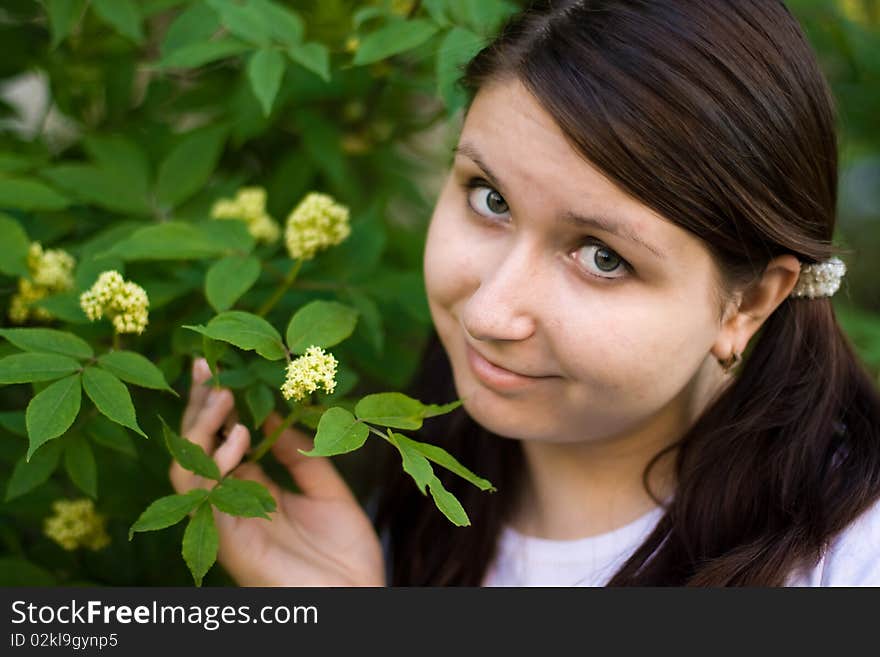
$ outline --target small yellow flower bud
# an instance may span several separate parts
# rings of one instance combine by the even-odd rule
[[[15,323],[24,323],[31,317],[43,320],[49,320],[54,317],[46,310],[33,304],[37,301],[50,295],[70,289],[73,285],[73,272],[76,260],[66,251],[59,249],[44,250],[39,242],[32,242],[29,248],[27,259],[30,280],[21,277],[18,282],[18,292],[11,298],[8,313],[10,320]]]
[[[292,258],[312,259],[318,251],[340,243],[351,233],[349,222],[349,210],[346,206],[336,203],[332,197],[324,193],[310,192],[288,216],[285,231],[285,240],[288,251]]]
[[[310,346],[303,355],[287,364],[286,379],[281,388],[282,396],[286,399],[300,400],[315,391],[320,384],[328,394],[332,393],[336,385],[337,361],[333,355],[325,352],[322,348],[315,346]]]
[[[146,291],[134,282],[126,281],[116,270],[109,270],[101,273],[92,287],[80,296],[80,304],[87,317],[93,321],[101,318],[106,314],[110,319],[117,333],[142,333],[148,324],[148,311],[149,301]]]
[[[266,190],[261,187],[244,187],[237,190],[235,199],[219,199],[212,205],[211,217],[215,219],[232,219],[244,221],[247,225],[249,233],[254,236],[257,240],[269,243],[275,242],[280,236],[280,227],[266,211]]]
[[[96,512],[92,500],[85,498],[75,500],[55,500],[52,505],[54,514],[44,520],[44,535],[53,540],[66,550],[74,550],[81,546],[93,550],[100,550],[111,542],[105,528],[105,519],[103,515]]]

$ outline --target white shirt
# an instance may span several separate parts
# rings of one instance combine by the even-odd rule
[[[615,530],[595,536],[571,540],[552,540],[523,535],[507,525],[499,537],[498,550],[486,573],[481,586],[603,586],[651,532],[662,516],[663,508],[656,508],[630,523]],[[833,540],[825,554],[816,566],[795,571],[787,582],[786,586],[880,586],[880,501],[859,517]]]

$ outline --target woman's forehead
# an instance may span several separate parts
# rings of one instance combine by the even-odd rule
[[[553,119],[517,79],[489,84],[478,92],[467,114],[456,151],[458,164],[482,170],[511,205],[539,207],[557,216],[570,215],[607,217],[625,226],[626,232],[638,234],[658,252],[684,255],[682,249],[704,247],[698,238],[632,197],[606,177],[601,171],[574,148]]]

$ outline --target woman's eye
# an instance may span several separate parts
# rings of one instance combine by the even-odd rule
[[[472,180],[467,183],[467,201],[469,206],[477,213],[490,218],[496,217],[500,214],[506,214],[509,210],[507,204],[502,196],[495,190],[479,180]]]
[[[611,249],[599,243],[589,242],[578,248],[575,252],[576,256],[585,255],[576,258],[582,268],[586,270],[590,275],[601,278],[621,278],[627,275],[631,270],[630,265]]]

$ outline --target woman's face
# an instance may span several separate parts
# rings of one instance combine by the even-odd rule
[[[477,422],[496,434],[519,439],[564,442],[604,440],[649,427],[659,417],[685,417],[696,391],[720,382],[720,369],[711,350],[720,330],[713,261],[701,241],[622,192],[572,149],[555,123],[518,80],[481,88],[466,117],[452,168],[438,200],[428,232],[424,262],[426,289],[433,320],[452,366],[456,388],[466,410]],[[543,378],[493,377],[469,357],[469,347],[507,370]],[[604,227],[589,222],[600,217]]]

